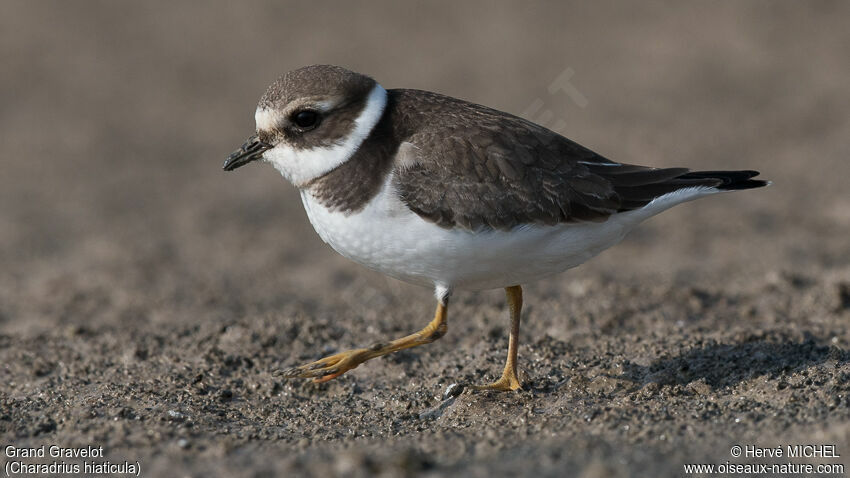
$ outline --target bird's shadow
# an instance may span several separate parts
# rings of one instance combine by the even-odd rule
[[[712,343],[701,346],[672,357],[662,357],[647,366],[626,362],[623,367],[623,373],[615,378],[631,381],[641,386],[651,383],[662,385],[685,385],[702,380],[715,390],[733,386],[754,377],[765,376],[772,378],[782,377],[831,360],[839,364],[850,362],[850,352],[839,348],[823,345],[825,341],[808,334],[802,342],[789,341],[777,342],[758,338],[742,343]]]

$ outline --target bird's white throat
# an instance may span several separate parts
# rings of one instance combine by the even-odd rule
[[[355,126],[345,139],[328,147],[319,147],[307,149],[296,149],[282,143],[264,153],[264,159],[269,162],[288,180],[298,188],[316,178],[323,176],[344,163],[355,153],[380,119],[387,104],[387,91],[376,83],[367,100],[364,108],[355,121]],[[255,114],[257,129],[270,129],[278,119],[278,112],[273,110],[258,108]]]

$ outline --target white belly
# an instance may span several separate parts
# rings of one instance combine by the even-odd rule
[[[424,220],[401,203],[387,181],[382,191],[359,212],[351,214],[330,211],[313,198],[309,192],[301,190],[302,200],[309,219],[320,237],[340,254],[365,266],[405,281],[422,285],[476,290],[498,288],[527,283],[577,266],[621,240],[630,229],[643,220],[676,204],[715,191],[704,188],[681,191],[657,199],[642,209],[618,214],[601,223],[585,223],[550,226],[526,226],[510,231],[487,231],[473,232],[456,229],[445,229]]]

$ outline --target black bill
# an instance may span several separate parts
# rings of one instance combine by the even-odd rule
[[[251,135],[239,149],[231,154],[224,163],[223,168],[226,171],[231,171],[253,161],[261,158],[264,152],[273,146],[260,140],[257,135]]]

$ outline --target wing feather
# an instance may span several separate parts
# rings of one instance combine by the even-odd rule
[[[414,90],[390,90],[394,97],[395,115],[409,133],[402,142],[403,158],[393,172],[394,185],[401,199],[413,212],[440,226],[449,228],[509,230],[525,224],[549,225],[587,221],[604,221],[612,214],[642,207],[655,198],[684,187],[703,186],[715,187],[730,182],[716,176],[691,173],[685,168],[653,168],[613,162],[552,131],[518,117],[482,106],[433,93]]]

